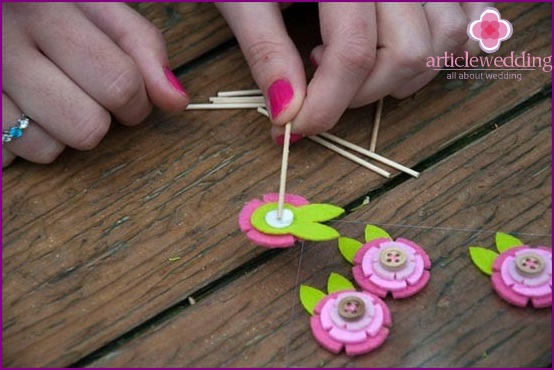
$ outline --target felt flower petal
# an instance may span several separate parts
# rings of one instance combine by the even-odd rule
[[[399,290],[404,289],[407,285],[408,284],[404,281],[392,281],[383,279],[378,276],[374,274],[374,275],[370,276],[369,279],[373,283],[390,291]]]
[[[376,336],[379,331],[383,325],[384,317],[383,310],[382,312],[382,307],[379,305],[375,305],[374,310],[374,314],[372,319],[370,323],[365,330],[366,330],[367,334],[372,337]]]
[[[321,310],[321,315],[320,313],[322,327],[326,330],[330,330],[333,326],[333,322],[332,320],[330,311],[332,310],[334,303],[334,299],[331,304],[325,304]]]
[[[427,253],[417,244],[410,240],[402,238],[397,238],[396,240],[397,242],[405,244],[409,246],[419,255],[423,258],[424,266],[425,269],[430,269],[431,267],[431,262],[429,257]]]
[[[529,287],[522,285],[517,284],[513,287],[513,291],[524,296],[529,297],[536,298],[541,297],[548,294],[552,294],[552,289],[548,284],[534,287]]]
[[[342,343],[358,343],[362,342],[367,339],[367,334],[363,331],[356,331],[352,332],[337,327],[333,327],[329,332],[331,338]]]
[[[260,246],[271,248],[285,248],[294,246],[295,240],[294,236],[288,235],[268,235],[260,232],[255,229],[251,229],[245,234],[251,241]]]
[[[420,278],[415,285],[408,285],[405,289],[394,291],[392,291],[393,298],[398,299],[410,297],[421,291],[428,283],[430,279],[430,274],[428,270],[424,270]]]
[[[297,207],[309,204],[309,202],[304,198],[298,195],[292,194],[285,194],[285,203],[287,203]],[[269,193],[263,195],[263,201],[267,203],[273,203],[278,202],[279,198],[279,194],[277,193]]]
[[[323,347],[329,351],[336,354],[340,353],[344,345],[344,344],[335,340],[331,338],[327,331],[322,326],[319,316],[312,316],[310,320],[311,329],[317,342]]]
[[[387,294],[387,290],[380,287],[371,282],[365,275],[361,267],[362,266],[354,266],[352,271],[354,278],[356,282],[363,290],[376,295],[384,298]]]
[[[239,215],[239,225],[242,232],[246,232],[252,229],[253,227],[250,221],[252,215],[256,209],[264,204],[258,199],[254,199],[245,204]]]
[[[508,256],[503,264],[501,268],[501,276],[505,284],[510,287],[515,285],[519,283],[523,283],[523,277],[515,271],[515,260],[513,256]]]
[[[533,307],[538,308],[542,308],[551,307],[552,305],[552,294],[549,294],[542,297],[535,297],[531,299]]]
[[[365,341],[361,343],[351,344],[345,344],[345,350],[347,355],[352,356],[359,355],[367,353],[376,349],[383,344],[385,340],[389,334],[389,329],[383,327],[376,336],[369,338]]]
[[[418,255],[414,263],[414,270],[413,272],[406,280],[409,285],[413,285],[417,284],[421,277],[424,271],[424,263],[422,257]]]
[[[527,305],[529,299],[528,298],[516,293],[511,289],[504,283],[502,278],[499,273],[492,273],[491,280],[493,287],[498,294],[505,300],[510,303],[517,306],[524,307]]]

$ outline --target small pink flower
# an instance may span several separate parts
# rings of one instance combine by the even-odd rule
[[[381,299],[367,292],[347,291],[340,291],[328,295],[319,302],[314,310],[314,314],[310,320],[312,331],[318,343],[326,349],[337,354],[344,348],[347,355],[360,355],[371,351],[379,347],[387,338],[392,321],[389,309]]]
[[[550,307],[552,304],[552,254],[551,249],[544,247],[532,248],[528,246],[521,246],[506,250],[495,259],[492,269],[492,285],[499,295],[508,302],[517,306],[525,307],[530,301],[535,308]]]
[[[467,28],[467,33],[470,38],[476,41],[478,41],[482,50],[488,53],[492,53],[498,50],[502,41],[504,41],[510,38],[513,32],[513,28],[510,22],[502,19],[498,9],[487,7],[482,12],[479,20],[470,23]]]
[[[254,199],[247,203],[242,210],[239,216],[239,225],[242,232],[245,233],[249,240],[260,246],[271,248],[284,248],[293,246],[296,240],[300,240],[290,234],[280,235],[271,235],[263,233],[254,228],[251,222],[251,217],[257,209],[269,203],[273,203],[278,202],[278,193],[263,194],[263,201],[256,199]],[[291,194],[285,194],[285,203],[299,207],[310,203],[304,198],[300,196]]]
[[[407,239],[399,238],[394,241],[386,238],[379,238],[366,243],[356,254],[353,261],[353,273],[355,280],[364,290],[385,298],[390,291],[395,299],[410,297],[423,289],[429,281],[431,262],[424,250],[415,243]]]

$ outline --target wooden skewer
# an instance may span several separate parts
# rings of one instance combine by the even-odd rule
[[[239,103],[260,103],[265,104],[265,100],[263,96],[250,96],[246,97],[210,97],[209,100],[212,103],[222,104]]]
[[[217,103],[219,104],[213,103],[207,103],[203,104],[189,104],[185,110],[191,110],[214,109],[238,109],[253,108],[264,107],[266,103],[231,103],[225,104]]]
[[[230,97],[245,96],[258,95],[262,95],[262,91],[258,89],[254,89],[252,90],[246,90],[230,91],[226,91],[218,92],[217,95],[219,97]]]
[[[376,110],[374,122],[371,139],[370,146],[369,150],[372,152],[375,152],[377,141],[378,134],[383,106],[383,99],[379,99]]]
[[[282,163],[281,170],[279,191],[278,204],[278,208],[277,219],[280,220],[282,219],[284,206],[286,186],[286,182],[288,163],[289,149],[290,145],[291,127],[291,122],[288,122],[285,126],[284,143],[283,148]]]
[[[420,173],[387,158],[370,151],[364,148],[358,146],[338,137],[328,133],[321,133],[320,136],[329,140],[335,142],[359,153],[367,156],[371,158],[408,174],[414,177],[419,177]]]
[[[309,136],[308,138],[313,141],[327,148],[344,157],[353,161],[358,164],[383,176],[386,178],[390,178],[391,174],[389,172],[382,169],[374,165],[355,156],[341,148],[335,145],[320,137],[316,136]]]
[[[372,164],[357,157],[337,146],[320,137],[316,136],[307,137],[312,140],[344,157],[353,161],[358,164],[375,172],[387,178],[390,178],[390,173]],[[269,117],[267,109],[261,107],[256,110],[264,116]]]

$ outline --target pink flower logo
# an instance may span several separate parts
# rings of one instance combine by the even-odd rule
[[[496,247],[500,254],[488,249],[475,246],[469,248],[470,256],[473,263],[484,273],[491,276],[492,285],[494,289],[502,299],[516,306],[525,307],[530,303],[536,308],[550,307],[552,303],[552,253],[551,248],[542,247],[532,248],[513,236],[499,232],[496,236]]]
[[[409,297],[419,292],[426,286],[430,279],[431,262],[426,252],[414,242],[401,238],[394,240],[384,230],[372,225],[367,225],[365,232],[366,245],[356,240],[344,237],[339,238],[339,249],[344,257],[354,265],[352,270],[355,281],[363,290],[384,298],[389,292],[396,299]]]
[[[487,7],[482,12],[479,20],[474,21],[469,24],[467,28],[467,33],[470,38],[476,41],[479,41],[480,48],[487,53],[491,53],[495,52],[500,48],[501,42],[509,39],[513,32],[512,24],[508,21],[501,18],[500,12],[495,8]]]

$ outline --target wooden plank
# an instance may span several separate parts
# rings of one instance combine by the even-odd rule
[[[115,127],[97,149],[84,153],[68,151],[54,165],[41,166],[20,162],[3,172],[3,337],[5,366],[63,366],[68,365],[226,274],[261,253],[261,249],[251,246],[237,230],[236,216],[245,201],[277,188],[281,151],[270,142],[267,121],[256,112],[187,112],[167,115],[156,112],[146,124],[134,128]],[[525,76],[524,83],[498,81],[468,89],[445,90],[445,80],[439,78],[414,99],[398,104],[386,104],[380,136],[380,153],[405,164],[414,165],[496,116],[511,109],[549,84],[549,75],[534,71]],[[315,201],[344,205],[383,184],[383,180],[306,141],[295,145],[291,153],[288,188]],[[185,81],[190,90],[203,92],[193,97],[202,100],[220,90],[250,88],[254,85],[239,50],[233,49],[188,72]],[[526,50],[538,54],[548,52],[551,44],[536,35],[550,28],[550,19],[544,11],[549,5],[513,4],[512,17],[520,30],[510,41],[528,44]],[[368,130],[372,107],[348,112],[336,132],[353,141]],[[172,263],[168,258],[182,257]],[[478,102],[481,109],[471,109]]]
[[[158,367],[456,367],[545,367],[551,362],[551,311],[516,308],[501,300],[492,290],[488,277],[480,273],[471,263],[467,251],[470,245],[493,246],[494,234],[485,230],[539,234],[518,236],[533,245],[550,245],[551,221],[551,100],[545,100],[539,105],[425,172],[418,180],[410,180],[335,224],[344,235],[362,240],[364,225],[369,222],[410,225],[421,228],[385,227],[395,237],[401,236],[416,241],[426,249],[433,262],[430,284],[416,296],[403,300],[386,299],[393,315],[391,334],[383,346],[374,353],[353,358],[328,353],[317,345],[309,330],[309,316],[300,306],[296,295],[299,282],[323,289],[330,272],[338,272],[352,279],[349,265],[339,254],[336,242],[304,244],[299,277],[296,271],[301,248],[286,251],[282,255],[184,310],[174,317],[92,363],[91,367],[147,366]],[[446,229],[424,229],[425,225]]]
[[[166,43],[171,68],[176,68],[195,59],[205,53],[233,38],[233,34],[213,3],[203,2],[177,2],[163,3],[140,2],[136,3],[127,3],[161,30]]]

